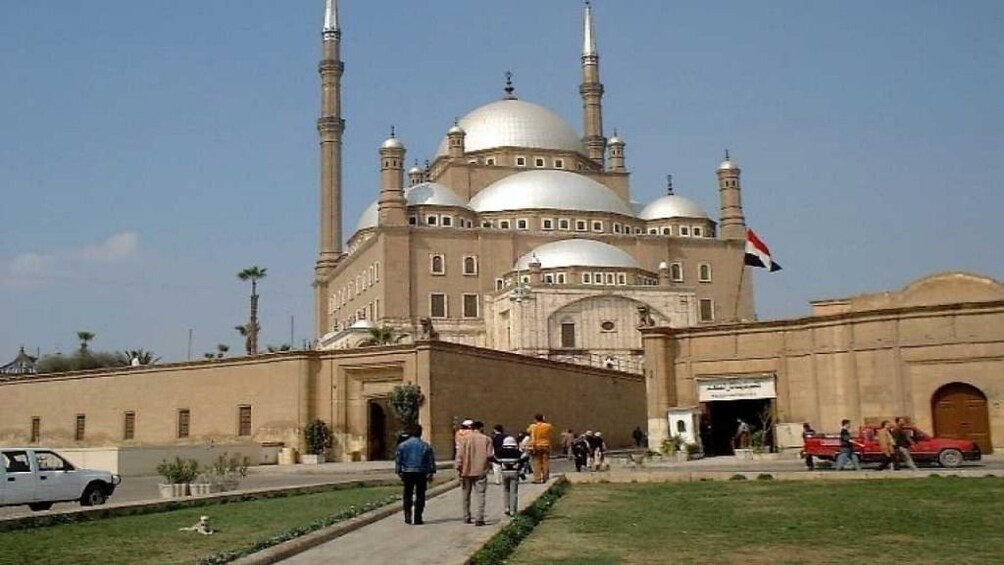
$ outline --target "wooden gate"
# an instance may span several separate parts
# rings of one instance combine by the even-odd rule
[[[932,412],[934,424],[934,432],[936,436],[959,439],[966,439],[976,442],[984,454],[992,452],[987,401],[986,397],[978,388],[962,383],[950,383],[937,390],[932,398]]]

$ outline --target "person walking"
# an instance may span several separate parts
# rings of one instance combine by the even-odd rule
[[[910,432],[905,426],[905,418],[899,417],[895,419],[896,425],[892,432],[895,443],[896,451],[901,467],[904,465],[914,471],[919,470],[913,460],[910,451],[910,447],[914,444]]]
[[[485,526],[485,501],[487,486],[487,475],[490,469],[490,462],[493,455],[492,442],[490,438],[482,433],[484,425],[481,421],[474,421],[472,425],[471,433],[464,437],[459,445],[455,467],[461,481],[462,491],[462,508],[464,523],[471,523],[473,518],[475,526]],[[472,493],[475,497],[475,511],[472,516],[471,503]]]
[[[588,468],[587,465],[590,447],[585,435],[575,437],[572,446],[572,453],[575,465],[576,471],[581,472],[584,467]]]
[[[854,446],[863,447],[860,443],[853,440],[851,430],[851,422],[848,418],[841,421],[840,442],[840,451],[835,464],[835,470],[842,471],[849,461],[855,470],[861,470],[859,457],[854,451]]]
[[[598,431],[593,434],[595,444],[594,459],[594,471],[602,471],[605,460],[606,445],[601,432]]]
[[[735,449],[749,449],[751,442],[752,433],[750,425],[741,419],[737,419],[738,424],[736,433],[734,437],[733,444]]]
[[[514,516],[518,510],[518,491],[521,469],[525,462],[530,456],[519,448],[517,440],[511,436],[506,436],[503,440],[500,448],[494,452],[493,462],[501,468],[503,504],[506,516]]]
[[[898,470],[900,467],[896,452],[895,441],[891,432],[892,428],[890,421],[886,420],[881,422],[881,427],[877,430],[876,437],[882,457],[882,464],[876,469],[880,471],[887,469],[891,463],[894,470]]]
[[[808,422],[804,422],[803,425],[802,435],[803,439],[803,448],[809,438],[814,437],[816,433],[815,431]],[[815,470],[813,456],[803,450],[803,453],[805,458],[805,462],[808,470],[811,471]]]
[[[503,440],[507,437],[501,424],[496,424],[493,428],[492,437],[491,435],[493,451],[497,452],[502,448]],[[493,478],[496,485],[502,485],[502,478],[501,467],[498,463],[493,461],[492,464]]]
[[[530,436],[531,451],[533,459],[534,483],[543,483],[549,480],[549,470],[551,446],[552,429],[552,425],[545,421],[543,413],[538,413],[534,416],[535,422],[529,426],[527,432]]]
[[[561,447],[563,456],[567,459],[572,460],[572,442],[574,441],[575,435],[571,429],[566,429],[561,435],[560,442],[561,440]]]
[[[473,424],[473,421],[469,419],[465,419],[460,424],[460,426],[455,433],[454,448],[454,459],[457,456],[460,444],[465,437],[471,433],[471,428]]]
[[[530,460],[532,452],[530,436],[525,432],[520,432],[516,437],[518,445],[521,451],[527,454],[522,466],[521,465],[520,479],[525,481],[528,476],[532,476],[533,472]]]
[[[416,424],[409,432],[409,437],[400,443],[397,448],[395,460],[395,472],[403,482],[404,487],[403,502],[405,523],[419,525],[423,524],[423,513],[425,506],[427,485],[432,479],[436,471],[434,451],[430,444],[421,439],[423,430],[421,425]]]
[[[596,442],[592,430],[586,430],[583,435],[584,440],[587,448],[586,455],[586,467],[592,470],[594,453],[596,448]]]
[[[632,433],[632,437],[634,440],[636,448],[640,448],[642,446],[642,442],[644,438],[645,433],[641,430],[640,426],[636,426]]]

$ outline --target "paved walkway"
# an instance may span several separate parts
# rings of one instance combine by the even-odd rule
[[[478,527],[463,523],[461,509],[461,489],[457,488],[428,501],[424,516],[425,525],[415,526],[406,524],[400,511],[391,516],[309,550],[282,562],[289,564],[308,564],[329,563],[371,565],[381,563],[398,563],[440,565],[463,564],[485,543],[508,523],[502,503],[502,488],[489,481],[486,499],[486,526]],[[519,490],[520,511],[524,509],[539,497],[549,485],[522,483]]]

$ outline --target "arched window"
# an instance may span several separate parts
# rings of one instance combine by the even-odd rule
[[[670,277],[672,281],[677,282],[683,282],[684,280],[683,267],[682,263],[675,262],[670,265]]]
[[[703,263],[699,265],[699,282],[711,282],[712,278],[711,265],[707,263]]]
[[[439,275],[445,274],[445,263],[443,255],[432,255],[431,260],[430,269],[432,274]]]
[[[477,261],[476,257],[472,256],[465,256],[463,260],[463,274],[468,275],[477,275]]]

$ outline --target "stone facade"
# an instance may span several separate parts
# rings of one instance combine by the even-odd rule
[[[537,411],[546,413],[557,429],[602,429],[612,448],[631,444],[630,431],[643,422],[645,387],[640,377],[615,371],[554,362],[442,342],[420,342],[416,344],[324,352],[308,351],[269,354],[256,357],[43,376],[11,377],[0,382],[0,443],[8,445],[30,444],[78,448],[106,446],[154,446],[179,448],[277,443],[303,451],[303,428],[317,417],[331,425],[336,440],[329,455],[336,460],[386,458],[398,428],[387,408],[387,395],[395,385],[407,382],[419,384],[427,397],[419,418],[440,457],[451,457],[455,422],[467,418],[481,419],[489,425],[500,424],[513,431],[525,429]],[[40,437],[31,437],[34,420]]]
[[[706,412],[708,401],[700,397],[700,384],[714,378],[726,383],[745,378],[749,386],[773,385],[772,411],[777,424],[811,422],[818,431],[837,431],[841,418],[849,418],[857,424],[905,415],[925,430],[948,436],[971,437],[986,449],[1004,447],[1004,285],[989,278],[963,273],[949,273],[926,277],[898,291],[816,302],[812,316],[794,319],[696,328],[643,328],[646,364],[647,406],[651,446],[658,446],[667,435],[667,410],[674,407],[693,407]],[[944,393],[952,387],[966,389],[973,414],[963,423],[938,422],[938,410],[953,408]],[[970,426],[982,427],[978,420],[986,420],[986,431],[972,430]]]

